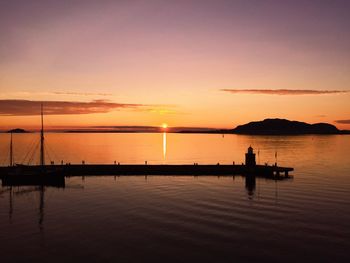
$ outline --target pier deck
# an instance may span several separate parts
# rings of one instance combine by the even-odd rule
[[[3,186],[45,185],[46,186],[65,187],[65,177],[80,176],[84,177],[89,176],[148,176],[152,175],[161,176],[231,176],[240,175],[249,178],[261,177],[276,180],[290,178],[289,173],[294,168],[262,165],[249,166],[243,165],[178,165],[138,165],[132,164],[126,165],[90,164],[75,164],[71,165],[46,165],[24,166],[0,167],[0,177]]]
[[[229,165],[225,164],[211,165],[183,164],[185,165],[167,164],[157,164],[153,165],[137,164],[125,164],[121,165],[115,164],[111,165],[107,164],[71,164],[69,165],[22,166],[8,167],[0,167],[0,178],[10,176],[14,174],[36,174],[54,174],[66,176],[112,175],[199,175],[246,175],[250,174],[255,176],[270,177],[283,175],[288,177],[288,173],[294,170],[293,168],[275,166],[259,165],[252,166],[240,165]]]

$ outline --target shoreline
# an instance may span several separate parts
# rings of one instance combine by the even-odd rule
[[[312,135],[350,135],[350,130],[344,130],[337,133],[242,133],[232,132],[228,130],[208,131],[115,131],[111,130],[101,131],[89,130],[91,131],[68,130],[61,131],[61,130],[48,130],[44,133],[67,133],[78,134],[85,133],[89,134],[96,133],[122,133],[126,134],[130,133],[134,133],[152,134],[157,133],[161,134],[165,133],[170,134],[210,134],[233,135],[266,136],[289,136]],[[27,134],[40,133],[40,131],[25,131],[27,132],[13,133],[14,134]],[[0,131],[0,134],[10,134],[10,132],[6,131]]]

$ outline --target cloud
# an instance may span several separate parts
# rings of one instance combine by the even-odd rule
[[[180,114],[180,112],[176,110],[167,108],[164,108],[164,107],[160,105],[160,107],[148,108],[142,108],[144,109],[138,108],[134,110],[137,111],[143,111],[147,112],[154,113],[162,115],[179,114]],[[165,105],[168,107],[173,107],[175,106],[169,105]]]
[[[53,92],[50,94],[59,95],[68,95],[85,96],[112,96],[112,94],[110,93],[97,93],[81,92],[60,92],[56,91],[58,92]]]
[[[109,112],[113,110],[124,109],[133,109],[147,107],[150,105],[139,104],[117,103],[104,100],[95,100],[88,102],[62,101],[43,101],[21,100],[0,100],[0,116],[25,116],[40,115],[40,106],[42,102],[44,105],[44,115],[59,115],[82,114],[105,113]]]
[[[100,92],[96,93],[92,92],[75,92],[63,91],[43,92],[45,91],[38,92],[30,91],[32,92],[24,91],[10,92],[12,91],[8,92],[1,92],[0,97],[0,99],[4,99],[5,100],[10,97],[11,98],[18,100],[24,100],[32,98],[35,96],[37,98],[44,98],[51,97],[55,99],[59,96],[69,96],[86,97],[90,96],[101,97],[113,96],[113,94],[111,93]]]
[[[276,95],[317,95],[330,94],[349,93],[350,91],[348,90],[321,90],[301,89],[222,89],[219,91],[222,91],[237,94],[235,93],[255,94]]]
[[[346,120],[337,120],[334,122],[341,124],[350,124],[350,119]]]

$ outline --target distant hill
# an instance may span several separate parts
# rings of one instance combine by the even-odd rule
[[[238,134],[266,135],[285,135],[308,134],[342,134],[343,132],[339,130],[333,125],[326,123],[309,124],[304,122],[285,120],[287,119],[266,119],[262,121],[251,122],[247,124],[238,126],[231,132]]]
[[[10,133],[27,133],[29,132],[23,129],[17,128],[15,129],[13,129],[6,132]]]

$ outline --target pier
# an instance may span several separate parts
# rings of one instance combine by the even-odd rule
[[[244,165],[229,165],[217,164],[213,165],[185,164],[181,165],[171,164],[158,165],[142,164],[108,165],[110,164],[71,164],[67,165],[24,166],[10,167],[0,167],[0,178],[10,177],[15,175],[24,177],[35,174],[45,176],[101,176],[116,175],[120,176],[125,175],[188,175],[204,176],[213,175],[225,175],[229,176],[234,175],[252,175],[264,177],[288,177],[293,168],[275,166],[261,165],[250,166]]]
[[[255,161],[255,154],[250,146],[245,156],[246,160],[245,164],[237,165],[219,164],[211,165],[206,164],[200,165],[196,163],[192,164],[156,164],[152,165],[147,163],[143,164],[88,164],[83,163],[81,164],[42,165],[19,165],[4,167],[0,167],[0,178],[4,186],[9,185],[40,185],[64,187],[64,177],[81,176],[149,176],[153,175],[160,176],[232,176],[239,175],[252,178],[261,177],[276,180],[290,178],[289,173],[294,170],[293,168],[276,166],[278,165],[257,165]]]
[[[108,165],[98,164],[94,165],[80,164],[72,165],[56,165],[34,166],[0,167],[0,177],[3,186],[45,185],[46,186],[64,187],[65,183],[65,177],[82,176],[149,176],[153,175],[158,176],[232,176],[239,175],[247,177],[260,177],[269,179],[280,180],[290,178],[289,172],[293,171],[293,168],[281,167],[276,166],[258,165],[251,167],[244,165],[200,165],[196,164],[190,165],[139,165],[135,164],[123,165]]]

